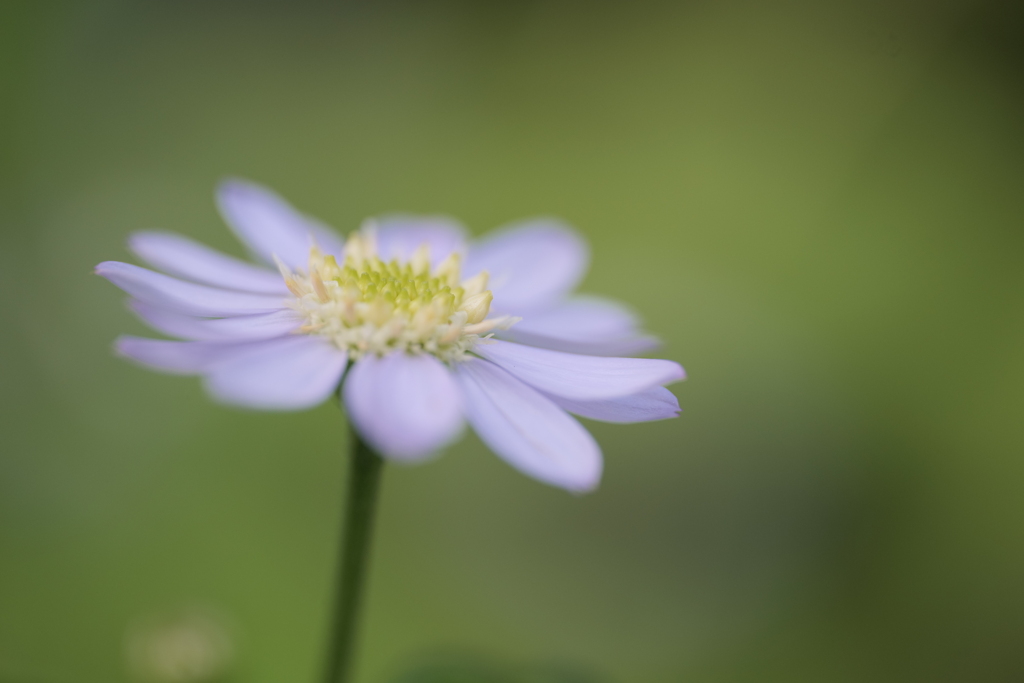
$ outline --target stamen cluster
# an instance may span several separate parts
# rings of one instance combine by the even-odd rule
[[[396,259],[386,262],[379,258],[372,229],[351,234],[345,245],[344,263],[338,264],[334,256],[323,254],[317,247],[311,248],[307,273],[293,273],[279,263],[286,284],[295,297],[291,305],[307,319],[300,332],[326,336],[355,360],[368,352],[383,355],[396,350],[412,353],[430,353],[445,361],[458,361],[488,332],[511,325],[516,320],[506,317],[487,319],[493,294],[486,289],[488,278],[486,271],[462,282],[459,254],[453,253],[432,270],[428,245],[423,245],[404,264]]]

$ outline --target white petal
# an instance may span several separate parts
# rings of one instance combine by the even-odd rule
[[[480,343],[473,352],[498,364],[520,379],[549,395],[578,400],[596,400],[629,396],[657,386],[685,379],[685,373],[680,365],[672,361],[656,359],[616,358],[578,355],[536,348],[508,342],[494,341],[490,343]]]
[[[223,254],[190,239],[170,233],[150,231],[141,231],[133,234],[129,240],[129,248],[147,263],[169,274],[197,282],[222,288],[256,293],[289,295],[282,277],[278,272],[247,263],[239,259]]]
[[[219,186],[217,196],[219,208],[225,220],[240,239],[268,264],[273,264],[275,255],[293,269],[305,269],[308,263],[310,249],[315,243],[326,253],[341,257],[343,242],[333,230],[313,218],[303,215],[282,198],[268,189],[256,184],[240,180],[226,180]]]
[[[658,386],[631,396],[594,401],[585,401],[573,400],[557,397],[551,397],[554,402],[566,410],[583,417],[595,420],[614,423],[631,423],[661,420],[677,417],[680,411],[677,399],[668,389]]]
[[[248,341],[273,338],[289,334],[302,325],[302,318],[292,310],[288,309],[266,314],[215,319],[194,317],[166,311],[137,301],[131,301],[129,305],[134,312],[153,329],[169,336],[198,341]]]
[[[347,355],[323,337],[299,335],[258,342],[239,348],[231,357],[218,362],[208,369],[205,380],[206,389],[215,399],[228,404],[250,408],[273,410],[295,410],[313,407],[330,397],[336,390],[347,363]]]
[[[130,336],[122,336],[115,341],[115,349],[118,354],[154,370],[175,374],[200,374],[240,349],[241,344],[201,342],[184,342],[149,339]]]
[[[285,297],[235,292],[186,282],[130,264],[110,261],[99,264],[94,271],[135,298],[149,305],[184,314],[205,317],[217,317],[265,313],[283,309],[285,305]]]
[[[639,321],[633,312],[618,302],[591,296],[577,296],[560,303],[546,310],[530,314],[507,331],[498,332],[498,336],[504,339],[538,347],[573,353],[603,356],[629,356],[656,348],[660,341],[653,336],[642,334],[639,330]]]
[[[456,366],[457,377],[465,397],[467,418],[479,437],[497,454],[516,468],[541,481],[573,491],[589,491],[598,485],[602,469],[601,451],[591,435],[576,421],[549,399],[492,363],[480,359],[470,358]]]
[[[413,460],[425,457],[441,449],[460,435],[463,425],[462,399],[450,370],[432,356],[396,352],[379,359],[376,355],[366,355],[355,363],[345,380],[343,391],[346,406],[355,427],[367,442],[383,456],[399,460]]]
[[[389,261],[396,258],[402,261],[408,260],[420,246],[425,244],[429,246],[432,266],[436,266],[453,252],[464,253],[466,249],[465,231],[461,224],[450,218],[439,216],[388,215],[375,219],[378,253],[382,260]]]
[[[470,277],[484,269],[490,273],[490,288],[494,295],[492,311],[520,315],[533,310],[547,308],[561,299],[579,283],[588,265],[589,252],[586,244],[576,231],[564,224],[552,219],[538,219],[514,224],[496,231],[471,245],[463,272]]]

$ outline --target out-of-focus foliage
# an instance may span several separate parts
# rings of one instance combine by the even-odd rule
[[[335,3],[7,2],[0,10],[0,356],[0,679],[15,681],[129,681],[125,644],[133,625],[198,604],[231,622],[232,682],[313,681],[318,673],[343,491],[346,438],[336,405],[300,414],[250,414],[212,405],[194,380],[146,373],[112,357],[110,343],[119,332],[142,332],[112,286],[89,273],[97,261],[128,258],[123,242],[131,229],[165,227],[237,254],[211,203],[214,182],[230,173],[262,181],[343,231],[383,211],[443,212],[461,217],[477,232],[533,213],[562,215],[586,232],[595,256],[584,290],[631,301],[691,377],[675,389],[685,410],[679,421],[633,426],[590,425],[605,449],[607,468],[601,491],[579,499],[522,477],[469,438],[429,465],[387,469],[359,679],[386,682],[439,651],[526,669],[548,661],[569,662],[608,681],[1007,681],[1024,679],[1024,495],[1024,54],[1024,18],[1005,2],[361,2]]]

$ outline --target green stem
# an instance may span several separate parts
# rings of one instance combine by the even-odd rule
[[[352,436],[350,467],[341,551],[337,573],[337,584],[324,679],[325,683],[347,683],[352,675],[353,655],[358,627],[358,617],[368,561],[373,528],[375,506],[378,495],[383,459],[365,443],[355,430],[350,427]]]

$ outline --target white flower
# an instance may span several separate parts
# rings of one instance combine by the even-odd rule
[[[685,378],[682,367],[672,361],[618,357],[651,349],[658,341],[638,332],[635,317],[621,305],[607,300],[569,295],[586,270],[588,249],[574,230],[553,220],[534,220],[507,227],[471,243],[457,222],[437,217],[387,217],[367,223],[344,242],[329,227],[301,214],[269,190],[238,180],[222,184],[217,197],[223,216],[239,238],[270,268],[246,263],[169,232],[138,232],[128,242],[133,253],[167,275],[121,262],[102,262],[95,271],[131,295],[131,308],[154,329],[184,342],[122,337],[116,342],[119,353],[151,368],[172,373],[202,375],[210,395],[225,403],[257,409],[290,410],[315,406],[334,394],[344,377],[342,393],[350,418],[364,440],[389,460],[420,461],[459,437],[466,420],[498,456],[539,480],[574,491],[590,490],[599,482],[602,466],[600,450],[588,432],[565,411],[607,422],[640,422],[677,416],[679,403],[663,385]]]
[[[128,634],[126,645],[129,669],[134,679],[146,683],[210,683],[222,679],[230,669],[234,658],[233,640],[229,629],[216,614],[198,608],[190,608],[179,612],[150,618],[133,625]]]

